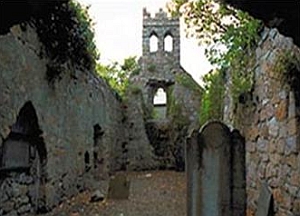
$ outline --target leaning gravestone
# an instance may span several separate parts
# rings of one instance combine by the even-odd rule
[[[231,132],[229,128],[221,122],[213,121],[203,126],[199,133],[193,132],[191,136],[187,139],[186,151],[187,173],[187,216],[240,216],[245,215],[245,181],[245,159],[237,160],[245,157],[244,148],[244,141],[241,136],[238,136],[237,131]],[[241,195],[241,200],[236,197]]]
[[[108,198],[111,199],[128,199],[129,195],[130,187],[130,182],[127,178],[126,175],[120,174],[111,178],[109,183],[108,194]]]

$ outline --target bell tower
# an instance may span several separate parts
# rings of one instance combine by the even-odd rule
[[[157,72],[161,74],[166,72],[167,69],[169,73],[173,70],[177,70],[180,66],[180,29],[179,18],[168,17],[167,13],[161,9],[152,17],[150,13],[144,8],[143,13],[143,27],[142,38],[143,62],[143,66],[144,71],[150,69],[151,73],[151,65],[156,65]],[[161,66],[168,65],[168,68]]]

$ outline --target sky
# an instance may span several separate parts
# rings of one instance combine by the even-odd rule
[[[76,0],[85,5],[90,6],[89,13],[94,23],[95,37],[96,45],[100,53],[100,62],[106,64],[117,61],[122,63],[124,59],[130,56],[141,56],[142,52],[142,13],[144,6],[152,14],[158,12],[159,8],[164,8],[168,0]],[[198,46],[196,39],[185,39],[184,26],[181,22],[181,64],[186,71],[191,74],[198,83],[201,83],[200,78],[203,74],[207,73],[212,67],[206,59],[204,55],[204,48]]]

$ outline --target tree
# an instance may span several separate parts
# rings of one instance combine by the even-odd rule
[[[256,44],[261,23],[250,16],[247,13],[234,9],[227,5],[219,4],[212,0],[198,0],[194,1],[182,0],[174,0],[167,6],[173,15],[180,15],[184,19],[186,26],[186,30],[187,36],[196,38],[199,40],[199,44],[208,46],[205,53],[209,61],[218,68],[226,68],[230,67],[235,59],[241,57],[245,54]],[[242,63],[245,61],[243,58]]]
[[[184,20],[186,25],[186,32],[188,37],[196,37],[201,45],[206,45],[205,55],[211,63],[216,69],[203,77],[204,89],[200,114],[200,122],[203,123],[210,119],[221,119],[223,110],[223,97],[225,93],[225,73],[230,75],[226,77],[231,79],[230,94],[235,104],[239,95],[250,90],[253,83],[253,75],[251,66],[253,53],[252,51],[258,40],[258,33],[262,24],[244,12],[234,9],[227,5],[219,4],[212,0],[197,0],[193,1],[183,0],[174,0],[167,6],[172,14],[181,16]]]
[[[140,69],[138,63],[135,56],[131,57],[129,57],[125,59],[124,58],[123,64],[119,64],[118,62],[114,62],[110,65],[106,65],[98,64],[96,68],[97,73],[109,83],[109,84],[121,97],[124,96],[125,90],[127,89],[129,82],[129,77],[138,73]]]

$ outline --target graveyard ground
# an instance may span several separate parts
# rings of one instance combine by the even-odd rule
[[[133,172],[127,173],[128,178],[130,181],[130,195],[128,200],[110,200],[106,199],[100,202],[90,202],[90,198],[93,191],[89,192],[84,192],[64,202],[51,212],[44,216],[82,216],[80,215],[89,216],[186,216],[186,187],[185,174],[184,172],[164,171],[153,171],[151,172]],[[98,188],[105,193],[107,192],[108,182],[104,180]]]

